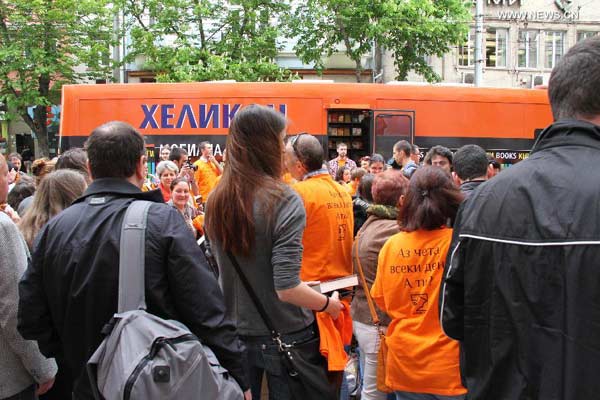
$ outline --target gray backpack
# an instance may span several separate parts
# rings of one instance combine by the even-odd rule
[[[118,312],[103,331],[107,336],[89,360],[87,368],[95,398],[109,400],[200,399],[243,399],[243,394],[238,384],[219,363],[214,353],[182,324],[176,321],[165,320],[146,312],[144,281],[145,232],[148,209],[151,203],[147,201],[134,201],[126,211],[121,233],[120,246]]]

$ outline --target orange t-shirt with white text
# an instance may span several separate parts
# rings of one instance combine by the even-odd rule
[[[328,172],[311,177],[292,186],[299,194],[303,201],[306,212],[306,226],[303,236],[303,251],[301,271],[300,276],[303,281],[325,281],[352,274],[351,252],[353,240],[353,216],[352,199],[346,190],[332,179]]]
[[[380,251],[376,277],[371,292],[373,298],[382,310],[393,319],[387,330],[386,341],[388,347],[386,384],[394,390],[448,396],[453,396],[466,393],[466,389],[462,386],[459,368],[459,344],[445,335],[440,327],[438,305],[439,293],[446,257],[451,242],[452,230],[448,227],[430,231],[401,232],[389,238]]]

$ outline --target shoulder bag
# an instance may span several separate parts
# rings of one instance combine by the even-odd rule
[[[380,345],[378,353],[377,368],[377,389],[382,392],[387,393],[394,391],[385,384],[386,377],[387,355],[388,349],[384,332],[380,325],[380,321],[376,311],[375,306],[368,287],[358,252],[359,244],[359,237],[357,236],[354,246],[354,250],[357,267],[361,284],[363,287],[374,326],[377,328],[379,336]]]
[[[234,255],[230,252],[226,252],[229,258],[265,324],[271,333],[273,342],[277,345],[282,365],[285,371],[291,397],[295,400],[308,400],[312,399],[329,400],[337,400],[337,395],[334,386],[329,383],[327,375],[325,359],[321,355],[319,351],[319,339],[318,335],[304,342],[285,343],[278,332],[260,300],[256,294]]]
[[[205,399],[236,400],[243,399],[243,393],[239,385],[220,364],[212,350],[206,346],[186,327],[177,321],[167,320],[146,312],[145,281],[145,236],[148,210],[152,202],[144,201],[133,201],[127,210],[122,225],[119,252],[119,272],[118,311],[101,332],[106,336],[86,364],[94,400],[120,400],[197,399],[200,392]]]

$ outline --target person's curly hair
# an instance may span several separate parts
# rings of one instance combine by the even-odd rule
[[[48,174],[53,171],[55,167],[56,161],[45,158],[36,159],[32,164],[31,171],[35,178],[35,185],[38,186],[44,177]]]

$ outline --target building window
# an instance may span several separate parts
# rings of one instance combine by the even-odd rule
[[[545,31],[545,68],[554,68],[557,62],[561,59],[565,52],[565,32],[559,31]]]
[[[486,46],[485,50],[486,62],[486,67],[507,67],[507,52],[508,34],[508,30],[506,29],[488,28],[486,35]]]
[[[579,42],[588,38],[598,35],[600,32],[594,31],[578,31],[577,34],[577,42]]]
[[[536,30],[519,30],[518,51],[518,67],[523,68],[537,68],[538,64],[538,53],[540,32]]]
[[[475,61],[475,53],[474,49],[475,37],[475,32],[472,28],[469,33],[465,44],[459,46],[459,56],[458,65],[468,67],[474,65]]]

